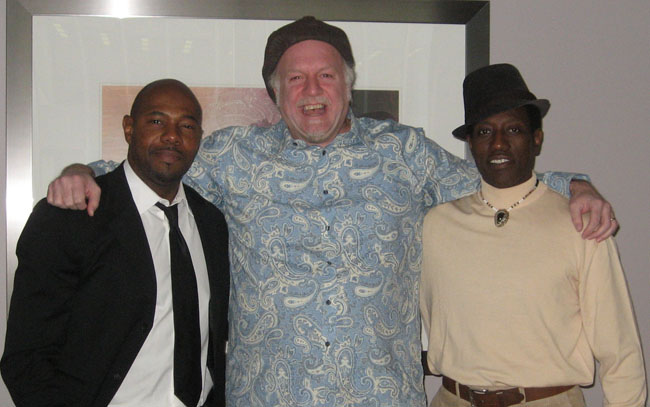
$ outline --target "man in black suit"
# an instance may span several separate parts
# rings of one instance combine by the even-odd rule
[[[176,80],[166,79],[148,84],[136,97],[130,114],[124,117],[123,128],[129,147],[127,160],[117,170],[96,179],[102,190],[102,202],[92,218],[84,211],[63,210],[51,206],[44,200],[38,203],[24,229],[17,246],[18,265],[9,315],[5,351],[0,364],[2,375],[17,406],[219,406],[224,404],[225,349],[229,276],[226,223],[220,212],[188,187],[180,188],[182,177],[189,168],[198,150],[202,134],[200,105],[188,87]]]

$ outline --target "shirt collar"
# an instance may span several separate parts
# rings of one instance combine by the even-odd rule
[[[124,172],[134,201],[140,215],[144,214],[146,212],[158,202],[161,202],[166,205],[170,205],[179,204],[179,209],[186,206],[186,198],[184,189],[181,184],[175,197],[171,203],[158,195],[137,175],[126,159],[124,162]]]

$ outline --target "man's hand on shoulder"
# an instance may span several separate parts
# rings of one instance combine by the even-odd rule
[[[72,209],[81,210],[86,209],[89,215],[93,217],[95,210],[98,208],[101,191],[94,179],[94,171],[89,167],[82,164],[73,164],[63,169],[61,175],[51,182],[48,187],[47,200],[49,204],[66,209]]]
[[[615,233],[619,227],[619,225],[614,215],[613,209],[610,203],[604,199],[591,183],[579,180],[572,180],[570,186],[571,195],[570,204],[570,210],[573,223],[577,231],[581,232],[584,239],[594,239],[599,242],[609,237]],[[588,213],[590,214],[588,224],[584,227],[582,215]]]

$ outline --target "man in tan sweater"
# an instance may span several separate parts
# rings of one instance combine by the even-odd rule
[[[521,405],[540,407],[561,406],[584,406],[584,399],[578,385],[591,385],[594,374],[594,356],[599,362],[606,406],[643,406],[647,394],[642,354],[632,307],[614,241],[610,238],[600,243],[582,239],[572,226],[567,200],[537,180],[533,171],[535,158],[540,152],[543,139],[541,120],[550,107],[549,102],[530,93],[518,70],[511,65],[501,64],[478,69],[464,80],[466,124],[453,131],[455,137],[467,141],[482,178],[482,189],[474,195],[433,208],[425,218],[423,230],[423,267],[420,291],[420,306],[429,344],[427,360],[431,372],[443,375],[443,386],[430,405],[437,406],[479,407]]]

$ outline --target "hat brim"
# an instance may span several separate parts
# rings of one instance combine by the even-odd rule
[[[513,101],[506,105],[495,106],[487,111],[477,119],[472,121],[471,123],[467,123],[459,127],[452,131],[454,137],[463,141],[467,141],[467,139],[469,128],[487,118],[499,113],[529,105],[537,107],[542,118],[546,115],[550,107],[550,102],[546,99],[537,99],[533,100],[527,100]]]

